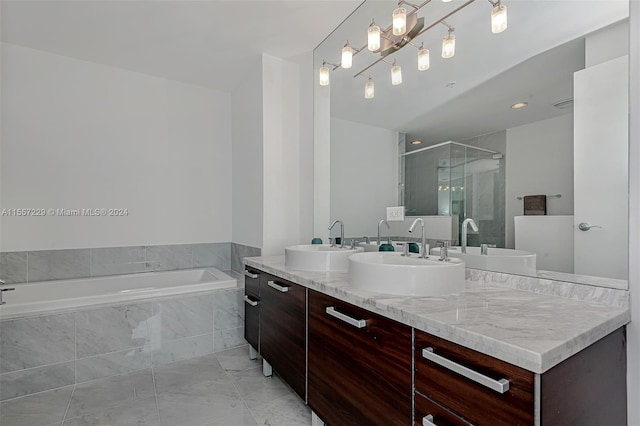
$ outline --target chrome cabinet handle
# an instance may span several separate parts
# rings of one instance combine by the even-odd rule
[[[268,281],[267,283],[269,287],[273,288],[279,291],[284,293],[289,291],[289,287],[287,286],[282,286],[277,283],[274,281]]]
[[[247,295],[245,295],[244,298],[245,302],[251,306],[256,307],[254,306],[258,306],[258,301],[254,300],[253,300]]]
[[[13,291],[16,289],[14,288],[3,288],[5,289],[0,289],[0,305],[3,305],[7,303],[8,302],[3,301],[2,296],[3,293],[9,291]]]
[[[590,230],[592,228],[598,228],[602,229],[602,226],[592,225],[586,222],[583,222],[578,225],[578,229],[585,232]]]
[[[244,271],[244,275],[250,278],[254,279],[258,278],[258,274],[251,273],[251,272],[245,269]]]
[[[434,422],[434,417],[430,414],[423,417],[422,422],[423,426],[437,426]]]
[[[349,324],[357,328],[362,328],[366,327],[366,320],[360,319],[356,319],[344,314],[339,312],[335,310],[335,308],[330,306],[325,309],[326,313],[331,316]]]
[[[435,354],[433,348],[428,347],[422,350],[422,356],[428,360],[433,362],[443,367],[475,382],[502,394],[509,390],[509,381],[505,379],[495,380],[475,371],[439,355]]]

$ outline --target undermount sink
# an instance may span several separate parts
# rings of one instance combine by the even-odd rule
[[[477,269],[524,275],[531,275],[536,273],[536,254],[528,251],[489,247],[486,255],[482,255],[480,247],[466,247],[466,253],[461,253],[461,247],[455,247],[449,247],[448,252],[449,257],[463,259],[467,267]],[[440,248],[435,248],[431,250],[431,254],[435,256],[440,256]]]
[[[285,247],[285,266],[292,269],[304,271],[312,271],[325,272],[323,271],[346,272],[349,267],[348,257],[355,253],[362,252],[364,248],[358,247],[352,249],[348,247],[341,248],[338,246],[333,247],[327,244],[313,244],[309,245],[297,245]]]
[[[465,288],[465,263],[460,259],[453,258],[446,262],[433,258],[423,259],[414,254],[408,257],[395,252],[356,253],[349,258],[349,273],[348,280],[350,285],[359,289],[390,294],[413,296],[438,296],[460,292]]]

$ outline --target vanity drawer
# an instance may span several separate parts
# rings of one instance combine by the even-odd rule
[[[429,426],[433,425],[442,426],[470,426],[471,424],[465,421],[460,417],[422,395],[416,394],[415,397],[415,426]]]
[[[479,425],[532,425],[534,421],[534,373],[420,331],[415,332],[415,346],[416,390],[440,405],[447,408],[472,423]],[[498,390],[507,381],[509,390]]]
[[[247,266],[246,265],[244,270],[245,286],[245,290],[250,293],[257,297],[261,296],[260,295],[260,285],[259,287],[260,279],[260,274],[263,274],[263,272]]]

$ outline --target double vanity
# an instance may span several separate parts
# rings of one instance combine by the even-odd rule
[[[527,291],[517,290],[505,284],[510,276],[465,269],[465,263],[452,255],[446,263],[435,256],[423,260],[416,254],[362,252],[362,248],[348,249],[322,245],[289,247],[285,256],[245,258],[245,337],[252,347],[250,356],[262,355],[267,376],[273,368],[312,409],[315,423],[333,425],[515,425],[626,424],[626,366],[625,325],[631,319],[625,304],[605,304],[585,296],[594,289],[580,289],[558,290],[559,283],[520,277],[537,283]],[[564,291],[581,297],[558,297]]]

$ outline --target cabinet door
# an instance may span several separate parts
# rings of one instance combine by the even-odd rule
[[[435,425],[440,426],[470,426],[470,424],[458,416],[427,398],[416,393],[415,400],[415,426],[431,426]]]
[[[534,374],[528,371],[478,352],[463,347],[420,331],[415,331],[415,369],[416,391],[426,396],[433,401],[446,408],[473,424],[494,426],[501,425],[510,426],[534,424]],[[501,392],[489,387],[502,380],[508,381],[508,390]],[[424,357],[423,351],[429,347],[435,356],[429,360]],[[458,372],[465,369],[470,370],[463,374]]]
[[[309,341],[308,404],[327,425],[410,425],[412,420],[412,403],[411,358],[412,344],[411,329],[407,326],[314,291],[309,290]]]
[[[261,307],[260,316],[260,352],[264,359],[268,361],[276,372],[284,379],[301,398],[306,399],[306,288],[279,278],[261,273],[260,290]]]
[[[246,341],[255,349],[259,351],[259,323],[260,301],[258,297],[245,290],[244,301],[245,299],[245,312],[244,335]]]

